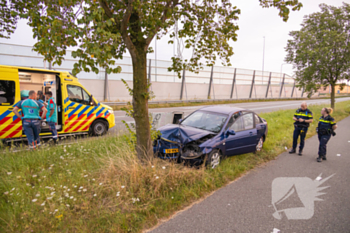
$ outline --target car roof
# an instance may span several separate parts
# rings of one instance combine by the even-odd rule
[[[240,111],[244,111],[244,110],[248,111],[248,110],[241,108],[237,107],[233,107],[225,105],[216,105],[212,106],[208,106],[198,109],[201,110],[207,111],[220,113],[225,114],[229,114],[234,113]]]

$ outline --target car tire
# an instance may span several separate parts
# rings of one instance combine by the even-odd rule
[[[219,166],[220,162],[221,162],[222,156],[219,150],[213,150],[213,151],[209,153],[206,157],[206,166],[211,169],[214,169]]]
[[[261,137],[258,142],[256,146],[256,152],[259,152],[263,149],[264,139],[265,138]]]
[[[102,120],[97,120],[92,124],[91,129],[91,134],[94,136],[101,136],[107,133],[108,127],[106,123]]]

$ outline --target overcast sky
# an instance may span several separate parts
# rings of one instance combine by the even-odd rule
[[[235,53],[231,59],[232,67],[249,69],[262,70],[263,56],[263,38],[265,35],[265,55],[264,70],[269,71],[280,72],[286,54],[284,49],[289,38],[289,32],[295,30],[299,30],[304,16],[320,10],[319,4],[324,3],[336,6],[341,6],[343,1],[350,3],[350,0],[300,0],[304,6],[300,11],[295,12],[291,12],[288,22],[284,22],[278,15],[278,10],[274,8],[265,9],[260,6],[258,0],[231,0],[231,2],[241,10],[241,14],[237,23],[239,27],[237,42],[231,42]],[[16,32],[11,37],[11,39],[0,39],[0,42],[33,46],[32,45],[36,42],[33,38],[31,28],[26,25],[26,21],[21,20],[18,25]],[[167,45],[167,37],[157,42],[157,59],[168,60],[173,56],[173,45]],[[292,65],[283,65],[283,73],[293,74]],[[148,54],[148,58],[155,58],[155,54]],[[156,48],[153,41],[151,47]]]

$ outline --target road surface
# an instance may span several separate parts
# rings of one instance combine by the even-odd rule
[[[240,107],[242,108],[249,109],[257,113],[274,111],[282,109],[297,109],[300,105],[302,101],[300,100],[293,100],[291,101],[281,101],[259,102],[251,102],[243,103],[225,104],[228,106]],[[181,107],[161,108],[157,108],[149,109],[149,112],[154,113],[164,113],[176,111],[184,112],[185,117],[186,116],[196,110],[205,106],[191,106],[187,107]],[[124,125],[121,121],[123,120],[129,123],[134,122],[133,118],[127,117],[124,111],[115,111],[114,114],[115,114],[116,126],[111,129],[110,132],[116,132],[125,129]],[[305,101],[309,104],[324,104],[328,106],[330,105],[330,99],[313,99]],[[350,100],[350,97],[346,97],[342,98],[337,98],[335,102],[338,102]]]
[[[248,173],[239,179],[220,189],[199,203],[184,211],[177,214],[173,218],[154,229],[151,233],[175,233],[216,232],[269,233],[273,232],[288,233],[350,233],[350,130],[350,116],[338,123],[337,135],[328,142],[328,160],[321,163],[316,162],[318,144],[318,138],[315,136],[307,140],[303,156],[291,155],[287,152],[280,155],[274,160]],[[293,194],[275,207],[279,210],[297,207],[303,208],[297,215],[302,218],[306,217],[303,207],[314,203],[314,208],[309,219],[295,220],[287,219],[286,214],[282,211],[280,221],[272,216],[275,210],[272,204],[272,196],[276,194],[276,190],[272,191],[272,183],[276,178],[285,177],[296,180],[292,177],[309,177],[299,179],[304,181],[310,178],[314,184],[314,180],[319,176],[323,179],[333,175],[319,187],[330,186],[322,191],[324,195],[318,197],[324,201],[314,201],[311,192],[302,191],[297,184]],[[306,194],[310,199],[306,202],[300,195]]]

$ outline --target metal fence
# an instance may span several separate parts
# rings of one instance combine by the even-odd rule
[[[168,61],[148,59],[148,78],[151,83],[168,83],[163,86],[180,86],[178,94],[174,97],[166,97],[169,99],[189,99],[198,98],[202,99],[257,98],[265,98],[296,97],[295,84],[294,80],[290,75],[273,72],[259,71],[220,66],[206,67],[197,74],[189,71],[183,71],[182,78],[178,78],[177,74],[167,71],[173,62]],[[0,43],[0,64],[38,68],[49,68],[49,64],[44,61],[44,57],[33,51],[31,46],[16,45],[10,44]],[[106,75],[104,69],[100,68],[98,74],[92,73],[82,72],[77,75],[78,79],[83,80],[99,80],[104,82],[103,98],[99,98],[112,100],[117,97],[108,98],[109,87],[111,82],[123,79],[127,81],[132,81],[132,63],[131,58],[126,56],[121,60],[117,60],[115,66],[120,66],[122,69],[121,73]],[[60,70],[71,71],[76,60],[71,55],[71,51],[67,51],[65,58],[60,66],[55,65],[50,68],[56,70]],[[206,88],[206,90],[201,90],[202,95],[188,95],[189,89],[191,92],[197,91],[189,86],[193,85],[199,88]],[[303,91],[298,93],[298,97],[302,97]],[[275,93],[272,93],[273,88]],[[288,91],[285,91],[287,87]]]

